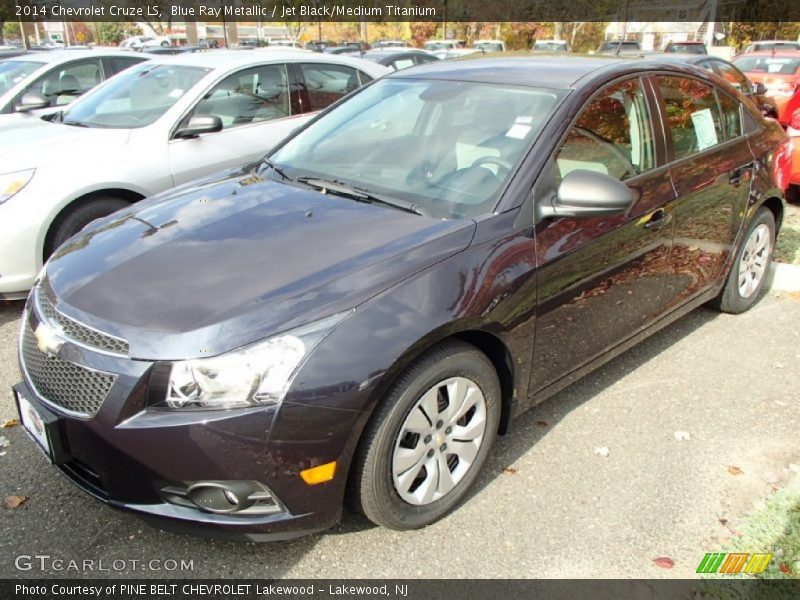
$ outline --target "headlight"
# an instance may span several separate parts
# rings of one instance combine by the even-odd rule
[[[12,197],[29,183],[35,173],[35,169],[27,169],[10,173],[0,175],[0,204]]]
[[[172,409],[191,409],[200,410],[237,408],[278,403],[282,400],[296,371],[317,344],[353,311],[340,313],[267,340],[217,357],[173,363],[166,400],[157,407]]]

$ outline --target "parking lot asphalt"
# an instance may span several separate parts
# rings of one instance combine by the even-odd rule
[[[423,578],[509,577],[691,577],[706,551],[718,551],[749,512],[757,510],[762,499],[791,480],[800,461],[798,391],[800,380],[800,294],[773,291],[752,310],[741,316],[722,315],[705,308],[695,311],[516,420],[514,432],[498,441],[470,499],[453,514],[427,529],[403,533],[374,528],[362,518],[348,514],[341,525],[324,533],[284,543],[250,544],[208,540],[158,531],[132,515],[114,510],[86,496],[50,467],[19,426],[0,430],[10,444],[0,450],[0,499],[13,494],[29,498],[20,508],[0,510],[0,577],[161,576],[196,577],[396,577]],[[0,423],[16,415],[9,386],[19,379],[15,347],[21,303],[0,305]],[[120,571],[72,571],[68,561],[102,560],[107,567],[115,560],[130,559]],[[192,561],[192,571],[142,570],[150,559]],[[14,565],[19,555],[47,555],[46,568],[20,571]],[[663,569],[653,559],[670,557],[675,567]],[[65,561],[55,569],[51,558]]]

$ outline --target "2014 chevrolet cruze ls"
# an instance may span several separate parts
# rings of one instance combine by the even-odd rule
[[[480,470],[497,434],[508,430],[513,417],[684,313],[710,300],[733,314],[750,308],[761,294],[785,205],[776,178],[782,176],[785,135],[732,87],[708,72],[670,62],[551,57],[443,63],[389,75],[329,109],[259,162],[167,192],[95,223],[55,252],[30,294],[21,331],[20,355],[24,381],[15,387],[23,423],[58,468],[90,495],[172,524],[276,539],[328,528],[339,520],[346,500],[379,525],[400,529],[418,528],[439,519],[463,499]]]

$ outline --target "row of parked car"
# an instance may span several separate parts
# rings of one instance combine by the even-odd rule
[[[396,529],[423,528],[463,502],[486,461],[496,435],[510,431],[514,417],[695,307],[709,302],[729,313],[745,312],[761,298],[784,213],[791,140],[719,68],[670,58],[537,56],[429,63],[397,71],[358,57],[287,51],[197,53],[145,59],[112,76],[112,54],[71,75],[81,84],[110,76],[65,107],[2,125],[0,189],[0,291],[28,298],[19,335],[22,381],[14,389],[22,424],[56,467],[80,488],[105,502],[159,520],[159,525],[279,540],[327,528],[339,521],[345,502],[379,525]],[[44,94],[36,81],[16,91],[12,108]],[[25,67],[23,57],[0,63],[0,74]]]

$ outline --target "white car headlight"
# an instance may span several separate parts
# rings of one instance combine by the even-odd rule
[[[239,408],[281,402],[295,373],[314,347],[353,311],[346,311],[258,343],[217,357],[176,362],[172,366],[166,400],[156,408],[205,410]]]
[[[36,169],[27,169],[10,173],[0,174],[0,205],[13,196],[26,186],[32,178]]]

